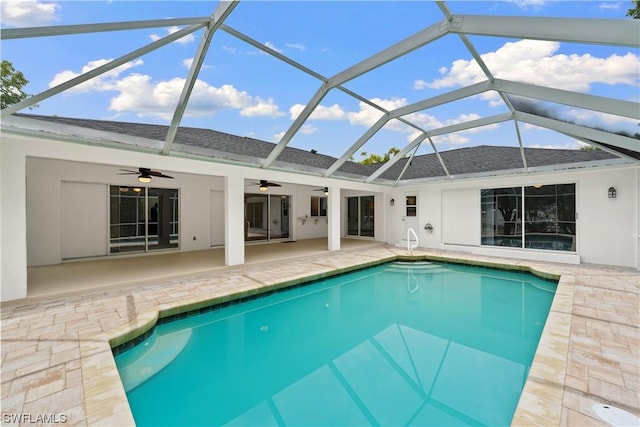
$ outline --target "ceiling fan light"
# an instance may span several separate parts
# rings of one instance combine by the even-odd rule
[[[138,193],[142,191],[143,190],[139,187],[134,187],[133,190],[134,192]]]
[[[124,193],[128,192],[129,188],[127,187],[121,187],[119,188],[120,192],[122,192]]]
[[[141,175],[138,177],[138,181],[142,183],[147,183],[151,182],[152,178],[150,176],[146,175]]]
[[[269,191],[268,190],[268,186],[263,184],[264,185],[260,185],[259,190],[263,192]]]

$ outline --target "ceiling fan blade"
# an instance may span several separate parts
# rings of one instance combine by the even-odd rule
[[[281,187],[281,185],[276,183],[270,182],[267,180],[260,180],[260,182],[255,184],[259,184],[262,187]]]
[[[118,175],[138,174],[141,172],[135,171],[134,171],[126,169],[119,169],[124,172],[122,173],[118,173]]]
[[[165,178],[174,179],[174,177],[166,175],[161,173],[162,174],[157,175],[153,175],[158,177]]]

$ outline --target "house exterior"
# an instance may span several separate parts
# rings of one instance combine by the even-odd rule
[[[633,149],[622,156],[606,151],[554,150],[482,146],[444,152],[446,172],[434,156],[402,157],[390,167],[344,162],[332,176],[321,175],[337,159],[316,153],[286,147],[273,166],[262,170],[258,164],[269,155],[275,144],[204,129],[179,128],[171,156],[159,154],[168,126],[14,114],[3,121],[0,147],[1,295],[4,302],[28,295],[28,268],[83,260],[224,247],[226,265],[244,264],[244,245],[264,242],[326,238],[328,250],[339,250],[341,237],[369,239],[395,245],[415,244],[415,235],[420,247],[446,249],[472,253],[567,263],[591,263],[640,269],[640,164]],[[139,183],[140,168],[146,168],[171,177],[151,176],[151,182]],[[276,185],[260,190],[261,180]]]

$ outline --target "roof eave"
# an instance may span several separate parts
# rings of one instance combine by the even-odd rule
[[[573,171],[583,169],[597,168],[601,169],[625,166],[634,166],[637,162],[619,158],[611,158],[609,159],[551,165],[529,167],[528,169],[522,168],[499,170],[465,174],[453,174],[448,177],[443,175],[434,177],[401,180],[397,185],[414,185],[426,183],[445,183],[455,181],[468,180],[472,180],[484,178],[496,178],[506,176],[525,176],[556,172],[562,172]]]

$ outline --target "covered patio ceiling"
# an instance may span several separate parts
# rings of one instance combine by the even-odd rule
[[[332,74],[324,74],[294,59],[280,50],[247,34],[250,29],[242,29],[242,13],[250,13],[255,3],[212,2],[214,9],[210,16],[2,29],[1,41],[60,36],[80,36],[91,33],[115,32],[165,27],[180,27],[174,32],[29,97],[2,110],[3,131],[20,133],[25,131],[12,115],[61,94],[191,34],[199,34],[199,42],[164,136],[152,151],[165,156],[180,155],[176,138],[186,116],[205,65],[205,58],[216,35],[223,33],[256,49],[316,82],[312,94],[291,120],[287,129],[278,136],[268,154],[252,166],[264,169],[283,169],[281,160],[286,147],[295,147],[294,141],[317,116],[328,108],[321,103],[337,94],[377,111],[378,117],[359,137],[357,132],[341,143],[341,150],[332,161],[314,172],[320,176],[341,178],[337,171],[355,158],[359,151],[370,148],[385,126],[401,126],[408,130],[406,139],[391,158],[361,179],[366,182],[390,182],[379,178],[402,159],[408,165],[413,157],[428,154],[436,158],[447,179],[456,177],[442,152],[438,139],[497,125],[512,127],[505,145],[519,148],[524,173],[532,172],[521,130],[526,126],[547,129],[615,155],[620,162],[634,164],[640,163],[640,141],[637,133],[622,132],[568,120],[555,114],[556,109],[570,107],[589,114],[602,114],[621,120],[640,121],[640,107],[632,98],[623,99],[498,77],[487,58],[476,46],[478,38],[492,37],[511,40],[539,40],[593,46],[625,47],[636,51],[640,46],[640,22],[630,19],[599,19],[575,17],[509,16],[452,13],[452,9],[465,9],[466,2],[434,2],[441,16],[425,16],[425,27],[386,46],[380,46],[376,52]],[[367,79],[375,79],[377,70],[390,66],[415,52],[445,39],[457,39],[469,61],[480,67],[484,78],[461,87],[442,90],[437,95],[402,103],[394,109],[384,102],[385,94],[376,94],[375,85],[358,84]],[[429,125],[418,114],[430,113],[444,106],[467,108],[461,103],[488,94],[494,97],[492,102],[500,105],[500,112],[481,116],[470,114]],[[421,63],[425,68],[442,66],[434,56],[432,61]],[[403,183],[404,166],[393,183]],[[221,130],[214,117],[209,128]],[[268,29],[273,20],[264,18],[264,26]],[[308,3],[309,13],[313,13],[314,3]],[[340,2],[331,2],[339,13]],[[344,40],[344,49],[349,49],[349,40]],[[274,21],[271,30],[276,31],[278,23]],[[580,167],[575,162],[566,167]],[[359,25],[355,16],[352,25]],[[594,166],[593,160],[584,165]],[[326,30],[331,31],[329,19]],[[201,158],[211,160],[205,153]],[[297,148],[305,149],[301,142]],[[112,146],[122,148],[120,143]]]

